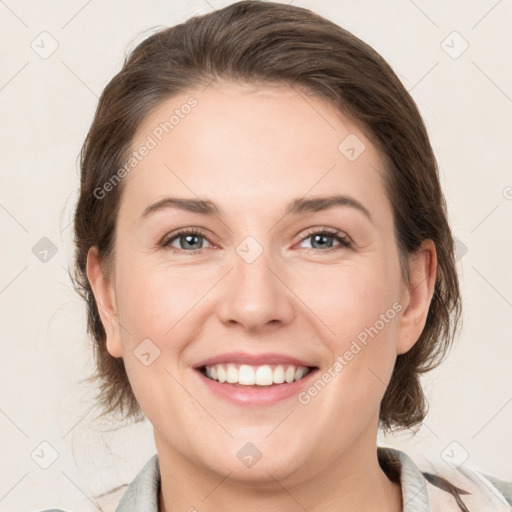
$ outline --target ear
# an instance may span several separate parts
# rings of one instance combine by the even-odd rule
[[[106,333],[106,346],[109,353],[114,357],[122,357],[122,347],[120,335],[120,325],[117,318],[114,288],[111,280],[105,277],[101,264],[101,261],[97,247],[93,246],[88,250],[86,270],[88,279],[92,289],[102,323]]]
[[[424,240],[416,252],[410,256],[409,261],[410,278],[408,283],[404,283],[402,298],[403,312],[400,319],[397,349],[397,354],[402,354],[410,350],[419,338],[424,328],[435,287],[437,268],[437,259],[435,245],[432,240]]]

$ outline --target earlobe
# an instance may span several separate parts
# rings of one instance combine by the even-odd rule
[[[88,279],[92,289],[98,310],[106,335],[106,344],[108,352],[114,357],[122,357],[122,344],[121,344],[119,323],[117,318],[114,289],[111,280],[105,277],[97,247],[93,246],[88,250],[86,270]]]
[[[435,245],[432,240],[424,240],[420,247],[414,254],[410,256],[409,262],[410,276],[409,283],[404,283],[405,289],[404,309],[400,320],[399,333],[399,337],[397,345],[397,354],[402,354],[410,350],[419,338],[424,328],[433,295],[435,290],[435,286],[437,270],[437,261]]]

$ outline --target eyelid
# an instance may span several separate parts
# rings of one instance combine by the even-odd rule
[[[354,247],[354,243],[350,236],[345,232],[341,230],[324,226],[323,227],[309,228],[306,232],[301,234],[299,240],[296,245],[316,234],[327,235],[336,239],[340,242],[341,247],[349,249]],[[305,248],[316,253],[327,253],[338,250],[340,246],[335,246],[330,248],[322,250],[317,250],[313,248]]]
[[[192,227],[184,227],[167,234],[166,234],[158,244],[160,246],[164,248],[171,247],[170,242],[179,237],[190,234],[200,236],[206,239],[210,244],[214,245],[219,245],[213,236],[208,234],[200,228]],[[193,254],[192,253],[200,251],[204,249],[200,249],[193,251],[182,251]],[[174,248],[176,253],[181,250]]]
[[[324,226],[320,228],[318,227],[308,229],[306,232],[301,234],[301,241],[306,238],[314,234],[336,235],[347,240],[348,241],[353,242],[347,233],[341,230],[334,228]]]

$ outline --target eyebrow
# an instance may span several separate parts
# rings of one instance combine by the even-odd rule
[[[315,212],[324,210],[339,206],[343,206],[350,207],[359,211],[365,215],[373,223],[372,216],[367,208],[357,200],[347,195],[331,195],[306,198],[298,198],[289,203],[285,211],[284,216],[301,214],[309,212]],[[174,208],[210,216],[221,216],[221,210],[212,201],[208,200],[168,197],[148,206],[141,215],[139,220],[143,220],[154,212],[169,208]]]

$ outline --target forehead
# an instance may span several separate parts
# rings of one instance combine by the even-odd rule
[[[163,102],[148,115],[137,131],[130,152],[139,153],[127,175],[126,192],[133,207],[143,208],[148,201],[169,194],[189,197],[204,196],[220,201],[228,200],[239,208],[264,200],[266,206],[288,202],[286,196],[293,198],[311,194],[342,192],[377,199],[383,195],[382,175],[383,165],[377,150],[356,123],[342,114],[329,101],[288,86],[258,86],[246,84],[215,84],[200,90],[193,90],[174,96]]]

